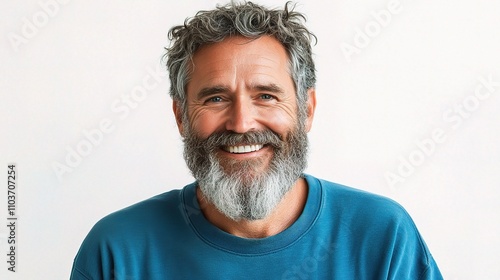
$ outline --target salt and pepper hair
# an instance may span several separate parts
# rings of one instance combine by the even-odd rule
[[[169,31],[168,36],[171,42],[170,47],[166,48],[165,56],[167,60],[166,64],[169,71],[170,85],[170,95],[174,101],[178,101],[185,115],[186,101],[186,86],[189,81],[193,55],[201,46],[222,41],[226,38],[232,36],[242,36],[253,39],[266,35],[274,37],[283,45],[288,54],[290,73],[295,85],[300,116],[304,117],[307,109],[306,102],[308,98],[308,89],[315,87],[316,79],[314,62],[312,58],[311,42],[317,38],[304,26],[305,16],[301,13],[294,11],[295,5],[290,2],[286,3],[283,10],[275,9],[269,9],[251,2],[236,3],[232,1],[228,5],[218,6],[214,10],[198,12],[194,17],[186,19],[183,25],[175,26]]]

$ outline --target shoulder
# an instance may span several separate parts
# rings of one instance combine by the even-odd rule
[[[362,252],[362,258],[377,263],[377,267],[386,269],[385,275],[400,275],[396,277],[386,277],[393,279],[424,279],[423,273],[428,273],[434,275],[428,279],[442,279],[435,263],[423,239],[409,214],[401,205],[390,198],[312,177],[308,177],[310,181],[321,189],[322,195],[320,220],[321,230],[325,233],[336,237],[336,243],[339,247],[346,248],[343,252],[350,254],[357,252]],[[392,266],[398,267],[403,269],[392,271]]]
[[[390,230],[397,228],[400,230],[416,231],[416,228],[408,212],[397,202],[387,197],[324,180],[310,176],[306,176],[307,180],[320,188],[322,193],[321,206],[322,216],[327,219],[348,225],[352,229],[358,231],[362,229],[375,229],[378,231],[383,229]]]
[[[73,274],[82,273],[92,279],[112,278],[111,274],[117,266],[121,268],[138,266],[135,260],[145,258],[152,250],[150,245],[154,241],[159,242],[166,247],[169,244],[173,244],[178,237],[183,235],[186,224],[183,217],[181,194],[184,190],[174,190],[150,198],[105,216],[94,225],[84,240],[75,258],[73,268]],[[130,258],[132,251],[134,256]]]
[[[132,205],[107,215],[98,221],[91,229],[82,243],[81,250],[93,250],[99,248],[105,248],[116,251],[121,249],[125,244],[130,245],[131,242],[147,242],[148,239],[154,236],[162,236],[165,238],[172,238],[176,232],[171,229],[182,229],[186,223],[183,212],[182,194],[185,189],[169,191],[155,196]]]
[[[144,230],[152,226],[157,226],[162,223],[166,223],[175,222],[175,220],[180,218],[178,214],[180,213],[181,199],[180,197],[182,190],[173,190],[155,196],[122,209],[112,213],[99,220],[94,226],[91,231],[90,234],[103,236],[103,234],[108,235],[115,233],[120,235],[126,232],[134,232],[134,229],[140,228]]]
[[[384,212],[404,214],[408,215],[401,205],[395,201],[387,197],[351,187],[321,179],[308,175],[305,176],[309,184],[313,184],[320,188],[321,190],[325,206],[338,207],[348,207],[351,209],[361,211],[359,210],[368,209],[374,210],[376,209],[381,210],[386,209]]]

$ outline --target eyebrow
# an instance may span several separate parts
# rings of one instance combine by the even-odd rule
[[[215,94],[232,92],[231,91],[228,87],[220,85],[215,85],[217,86],[207,87],[202,89],[198,92],[197,97],[199,100]],[[250,90],[257,91],[263,91],[273,93],[284,93],[284,92],[283,88],[274,83],[269,83],[271,84],[253,84],[249,86]]]
[[[214,87],[209,87],[201,89],[198,93],[197,96],[198,99],[203,99],[208,96],[215,94],[222,93],[230,92],[229,88],[224,86],[212,86]]]
[[[259,84],[251,85],[250,89],[257,91],[264,91],[274,93],[284,93],[284,91],[281,87],[274,83],[269,83],[271,84]]]

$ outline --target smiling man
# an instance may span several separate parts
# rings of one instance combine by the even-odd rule
[[[404,209],[389,199],[326,181],[304,174],[308,146],[307,133],[311,129],[316,103],[314,63],[312,59],[311,40],[314,36],[303,26],[304,15],[294,11],[288,3],[283,10],[271,10],[249,2],[239,4],[233,3],[208,11],[200,12],[183,25],[172,28],[169,34],[172,42],[166,53],[174,112],[180,134],[184,141],[184,158],[196,181],[179,190],[170,191],[111,214],[97,223],[89,233],[75,259],[71,279],[442,279],[440,272],[413,222]]]
[[[253,39],[234,35],[224,40],[201,47],[193,56],[193,69],[186,87],[186,101],[175,100],[173,105],[180,132],[185,141],[185,158],[199,184],[198,198],[203,204],[204,213],[208,220],[227,232],[244,237],[264,237],[276,234],[289,226],[301,213],[307,194],[305,181],[301,176],[306,164],[307,138],[306,133],[310,129],[315,105],[315,97],[313,88],[307,90],[307,101],[303,106],[303,112],[299,118],[294,82],[290,76],[287,52],[278,40],[268,35]]]

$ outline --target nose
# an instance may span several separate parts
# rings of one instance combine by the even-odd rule
[[[257,123],[255,118],[256,116],[256,111],[251,101],[244,98],[238,98],[233,101],[228,110],[228,118],[226,122],[226,130],[235,132],[236,133],[245,133],[249,131],[255,130]]]

